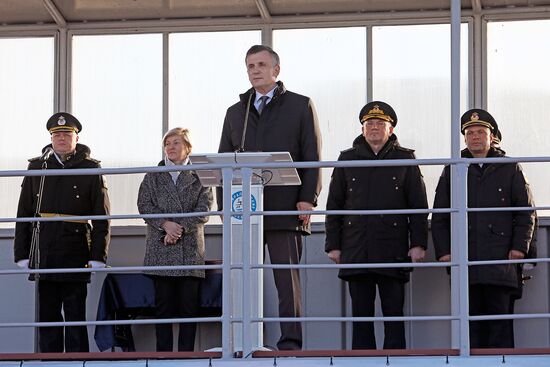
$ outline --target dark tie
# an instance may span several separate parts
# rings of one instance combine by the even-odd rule
[[[260,97],[260,103],[257,110],[258,110],[258,114],[259,112],[260,116],[267,103],[267,101],[269,97],[267,96],[264,96]]]

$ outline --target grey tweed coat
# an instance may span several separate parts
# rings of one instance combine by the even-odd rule
[[[209,217],[202,216],[200,217],[172,218],[144,219],[147,224],[146,251],[144,261],[144,266],[203,265],[204,261],[205,246],[204,241],[204,225]],[[210,188],[203,187],[194,171],[183,171],[179,174],[176,185],[172,180],[171,176],[168,172],[154,173],[147,173],[140,186],[137,203],[139,212],[143,214],[174,213],[203,212],[210,210],[212,202],[212,192]],[[163,241],[164,231],[160,225],[167,220],[173,221],[183,226],[184,232],[180,240],[174,245],[165,245]],[[168,270],[166,271],[144,271],[148,274],[166,276],[188,276],[205,278],[204,270]],[[164,165],[163,161],[158,165]]]

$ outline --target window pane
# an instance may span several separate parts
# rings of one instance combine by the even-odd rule
[[[352,28],[299,29],[273,31],[273,44],[281,59],[281,69],[280,78],[289,90],[311,97],[317,110],[323,142],[322,160],[337,160],[340,151],[350,147],[354,138],[360,134],[361,127],[358,121],[358,114],[366,99],[366,29],[362,27]],[[325,208],[332,169],[323,169],[323,188],[319,201],[319,208]],[[322,216],[314,216],[313,221],[324,221]]]
[[[54,37],[44,37],[42,38],[18,38],[0,39],[0,111],[2,111],[2,122],[0,128],[0,169],[26,169],[29,158],[40,155],[42,148],[50,142],[50,137],[45,127],[47,119],[53,114],[54,99]],[[15,217],[22,177],[9,178],[1,177],[0,210],[0,217]],[[0,227],[14,227],[14,223],[0,223]],[[14,126],[18,127],[20,131],[14,131]]]
[[[190,130],[194,153],[217,152],[221,135],[226,109],[238,101],[239,95],[250,88],[244,60],[246,52],[252,45],[261,43],[261,31],[252,31],[189,33],[182,33],[170,34],[170,68],[169,87],[170,91],[169,124],[170,128],[177,127],[184,127]],[[221,224],[219,216],[210,216],[208,224]],[[213,204],[212,210],[217,210],[217,205]]]
[[[373,27],[373,99],[386,101],[396,110],[398,121],[395,132],[402,146],[415,149],[417,158],[433,158],[450,157],[451,127],[451,80],[450,25],[436,25],[390,26]],[[461,24],[461,111],[466,111],[468,104],[468,33],[467,24]],[[423,166],[422,171],[427,187],[428,201],[431,207],[438,180],[442,170],[442,166]]]
[[[161,141],[162,135],[162,36],[158,34],[139,35],[79,36],[73,37],[73,110],[75,115],[84,125],[79,142],[88,145],[91,149],[93,158],[101,160],[103,167],[155,166],[162,157]],[[137,213],[136,201],[138,188],[143,175],[114,175],[106,177],[111,201],[112,214]],[[112,225],[132,224],[142,224],[143,220],[131,221],[116,220]]]
[[[550,125],[547,120],[550,113],[550,72],[548,68],[550,57],[550,44],[547,39],[550,32],[550,20],[538,20],[536,21],[492,22],[487,25],[488,39],[487,64],[488,76],[488,109],[495,118],[503,135],[502,148],[511,156],[549,156],[547,138],[550,133]],[[538,205],[547,205],[550,201],[550,177],[549,162],[538,164],[522,164],[525,170]]]
[[[181,33],[170,35],[170,111],[169,117],[170,128],[179,126],[190,128],[194,153],[209,152],[217,152],[221,135],[225,113],[228,107],[238,101],[238,95],[250,88],[244,60],[246,52],[252,45],[261,43],[261,31],[241,31],[235,32]]]

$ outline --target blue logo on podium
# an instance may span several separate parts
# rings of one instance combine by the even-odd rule
[[[238,212],[237,211],[243,212],[243,197],[242,199],[243,194],[242,191],[236,191],[236,192],[232,194],[232,211]],[[251,194],[251,211],[256,211],[257,205],[256,199],[253,194],[252,196]],[[233,215],[234,218],[238,220],[242,220],[242,215]]]

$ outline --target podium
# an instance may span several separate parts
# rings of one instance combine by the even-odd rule
[[[230,299],[231,305],[223,305],[224,314],[229,312],[233,321],[242,317],[242,322],[232,322],[232,326],[222,327],[222,340],[232,340],[232,345],[221,351],[225,356],[237,351],[242,351],[244,357],[254,350],[263,350],[263,323],[259,322],[250,323],[251,319],[263,317],[263,270],[250,267],[263,264],[264,255],[263,228],[263,216],[251,216],[250,212],[263,211],[263,187],[268,185],[277,186],[302,185],[296,168],[252,169],[244,167],[240,169],[224,168],[202,169],[195,170],[204,187],[223,187],[224,177],[231,177],[231,187],[224,187],[224,211],[239,212],[244,214],[233,214],[229,222],[225,217],[223,221],[224,250],[224,263],[229,261],[232,267],[242,265],[242,269],[232,269],[230,289],[224,300]],[[263,163],[292,162],[289,152],[243,152],[241,153],[195,154],[190,155],[191,165],[226,164],[233,164],[237,163],[242,165]],[[250,298],[245,299],[243,289],[249,289]],[[225,245],[227,235],[231,238],[230,245]],[[242,327],[250,324],[250,329]],[[225,253],[229,248],[230,254]],[[224,329],[228,329],[225,334]]]

